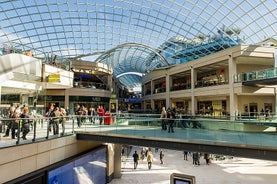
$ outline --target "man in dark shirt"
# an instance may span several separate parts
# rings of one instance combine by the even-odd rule
[[[137,168],[139,155],[138,156],[137,151],[135,151],[134,155],[133,153],[134,163],[134,169],[136,169]]]

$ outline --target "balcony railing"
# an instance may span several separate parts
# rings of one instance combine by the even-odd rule
[[[53,126],[53,122],[50,118],[42,117],[31,117],[29,126],[30,132],[26,135],[27,140],[22,139],[22,119],[0,118],[2,128],[1,132],[0,147],[6,147],[52,139],[75,134],[76,131],[100,132],[107,133],[125,134],[132,136],[145,136],[175,138],[186,140],[192,140],[199,139],[205,142],[217,142],[264,146],[272,146],[277,148],[277,139],[276,135],[271,133],[276,133],[277,121],[275,114],[267,117],[254,116],[250,118],[246,117],[234,118],[237,120],[231,121],[226,115],[226,118],[211,116],[200,116],[178,115],[174,121],[174,129],[176,134],[168,134],[163,131],[161,127],[162,120],[168,121],[170,119],[161,119],[159,114],[124,113],[120,114],[113,114],[105,115],[101,125],[99,116],[89,116],[85,115],[79,116],[72,116],[64,117],[64,122],[59,122],[57,125],[58,129],[56,131]],[[15,122],[15,119],[20,128],[14,132],[16,136],[12,140],[11,133],[11,129],[8,137],[4,137],[6,131],[10,122]],[[237,141],[238,135],[240,139]]]
[[[271,69],[267,69],[258,71],[253,71],[236,75],[234,77],[234,82],[238,83],[241,82],[252,81],[257,80],[261,80],[275,78],[277,77],[277,68],[269,68]]]
[[[85,88],[96,89],[100,89],[109,90],[107,86],[105,84],[101,83],[94,82],[78,81],[74,81],[73,86],[76,88]]]

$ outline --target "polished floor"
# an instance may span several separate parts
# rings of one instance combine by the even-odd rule
[[[128,156],[122,158],[122,177],[119,179],[113,179],[111,184],[169,184],[171,180],[169,180],[171,173],[180,173],[196,176],[196,184],[276,184],[277,178],[277,162],[273,161],[242,158],[227,158],[224,160],[216,160],[214,159],[210,165],[205,165],[205,160],[201,156],[200,162],[200,166],[193,166],[191,157],[189,157],[187,162],[183,158],[183,151],[167,150],[163,150],[165,155],[163,165],[160,164],[159,157],[159,151],[157,154],[153,150],[154,160],[153,165],[151,170],[148,170],[146,160],[140,160],[136,171],[133,167],[133,160],[132,156]],[[133,147],[130,153],[132,155],[135,150],[142,150],[138,147]]]
[[[138,168],[134,171],[133,164],[133,160],[132,156],[123,156],[122,159],[122,178],[112,180],[111,184],[169,184],[169,178],[172,173],[180,173],[196,176],[196,184],[257,184],[276,184],[277,178],[277,161],[273,161],[234,157],[233,159],[217,160],[212,160],[211,165],[206,165],[202,156],[200,166],[193,166],[191,157],[189,157],[187,162],[183,158],[183,151],[167,150],[163,150],[165,155],[163,165],[160,164],[159,157],[159,153],[155,153],[154,149],[152,148],[154,159],[152,170],[148,170],[146,161],[139,160]],[[3,137],[4,133],[0,133],[0,139],[1,147],[15,145],[15,140],[8,137]],[[22,143],[32,142],[33,135],[30,131],[27,141],[22,141]],[[140,153],[141,147],[133,147],[130,153],[132,155],[136,149]],[[111,126],[101,127],[102,131],[110,131]],[[96,131],[98,125],[91,127],[82,127],[86,130],[91,130],[92,127]],[[178,136],[178,129],[175,134],[164,133],[168,136]],[[45,137],[45,126],[40,133],[44,133],[39,137]],[[71,130],[68,126],[68,131],[72,131]]]

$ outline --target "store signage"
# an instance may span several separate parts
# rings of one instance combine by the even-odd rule
[[[48,77],[48,82],[60,82],[60,74],[50,74]]]
[[[111,98],[116,98],[116,94],[111,94]]]

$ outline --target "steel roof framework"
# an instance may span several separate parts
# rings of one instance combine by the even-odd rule
[[[103,62],[113,67],[116,76],[126,72],[134,72],[145,73],[149,70],[166,65],[162,58],[159,54],[166,57],[168,64],[175,64],[181,61],[173,57],[174,49],[164,49],[164,43],[171,42],[171,48],[177,48],[180,42],[170,41],[180,37],[183,43],[210,44],[209,40],[214,38],[220,33],[234,42],[238,36],[245,44],[255,44],[270,38],[277,39],[277,0],[200,0],[196,1],[186,0],[82,0],[2,0],[0,4],[0,43],[6,44],[21,45],[23,51],[26,48],[70,59],[98,55],[97,62]],[[122,75],[119,82],[130,88],[140,85],[140,75]],[[205,55],[205,49],[198,55]],[[134,45],[123,45],[134,42]]]

